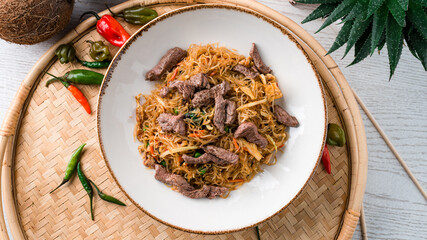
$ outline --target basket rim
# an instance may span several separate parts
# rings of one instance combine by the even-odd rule
[[[334,82],[325,82],[329,89],[336,91],[338,95],[331,96],[346,107],[339,112],[345,118],[349,114],[348,127],[353,130],[354,146],[350,146],[351,154],[351,177],[349,194],[345,214],[341,220],[345,225],[338,230],[338,239],[350,239],[356,227],[363,198],[366,181],[368,156],[365,131],[359,109],[348,83],[336,63],[329,55],[325,57],[326,51],[308,32],[287,17],[268,7],[253,0],[147,0],[129,0],[111,8],[116,11],[120,11],[130,6],[141,5],[149,6],[201,4],[206,3],[227,3],[248,8],[272,19],[282,25],[303,42],[314,52],[320,62],[325,65],[327,73],[323,73]],[[23,81],[4,119],[3,125],[0,129],[1,142],[0,147],[7,152],[12,150],[11,138],[16,138],[21,126],[18,123],[18,118],[23,116],[27,107],[25,103],[32,95],[30,90],[37,86],[40,74],[53,58],[55,49],[61,44],[73,41],[95,24],[95,19],[89,18],[80,24],[47,50],[31,69]],[[4,157],[2,181],[2,185],[12,187],[1,189],[4,199],[5,210],[12,235],[19,240],[23,233],[17,210],[15,206],[16,192],[12,174],[14,165],[11,161],[11,156],[1,154],[0,161]],[[0,227],[1,236],[7,236],[7,230]],[[103,10],[100,15],[108,14],[108,10]],[[4,224],[4,219],[1,215],[0,223]],[[356,223],[351,222],[355,217]]]

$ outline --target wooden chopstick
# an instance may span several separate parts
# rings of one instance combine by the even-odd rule
[[[368,240],[367,231],[367,229],[365,219],[364,208],[362,203],[362,205],[360,219],[360,223],[362,235],[362,239],[364,240]]]
[[[356,100],[368,117],[383,139],[397,159],[408,175],[413,182],[426,200],[427,200],[427,194],[413,174],[407,165],[389,139],[376,120],[356,93],[352,88],[352,90],[353,94],[356,99]]]

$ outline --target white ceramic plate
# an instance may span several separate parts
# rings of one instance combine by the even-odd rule
[[[161,16],[141,29],[124,45],[115,58],[109,69],[100,92],[98,111],[98,135],[103,155],[110,170],[121,188],[137,206],[154,218],[170,226],[188,231],[202,233],[221,233],[239,230],[255,225],[271,217],[289,204],[303,188],[311,177],[319,161],[325,136],[326,122],[325,102],[320,82],[305,54],[279,25],[256,13],[246,9],[221,5],[206,5],[183,8]],[[248,57],[252,41],[256,43],[263,59],[277,77],[280,88],[284,94],[282,105],[300,121],[299,128],[290,128],[290,137],[286,144],[284,154],[278,155],[278,161],[276,165],[264,168],[264,172],[257,175],[252,181],[233,191],[227,199],[191,199],[176,192],[154,178],[154,171],[145,167],[137,148],[140,142],[134,141],[133,134],[135,119],[135,102],[134,97],[140,93],[147,94],[154,88],[156,83],[144,80],[145,73],[154,66],[168,49],[176,46],[187,49],[191,43],[201,44],[214,43],[234,49]]]

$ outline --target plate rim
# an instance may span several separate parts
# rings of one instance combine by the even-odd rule
[[[96,119],[96,128],[98,140],[102,156],[108,170],[116,184],[125,195],[136,207],[155,220],[168,226],[185,232],[208,235],[226,234],[245,230],[258,225],[267,221],[288,207],[291,203],[297,199],[313,177],[320,162],[322,155],[323,149],[320,150],[315,164],[307,180],[295,196],[285,205],[270,216],[256,223],[240,228],[216,231],[210,231],[194,230],[181,227],[172,224],[153,215],[141,206],[132,198],[129,195],[120,184],[111,168],[105,153],[103,143],[101,138],[100,115],[100,105],[103,96],[114,71],[123,54],[125,54],[129,46],[140,37],[141,37],[143,32],[147,31],[158,22],[182,13],[203,9],[225,9],[237,11],[252,15],[265,21],[279,30],[293,42],[306,58],[314,73],[321,92],[324,111],[324,118],[325,122],[323,132],[322,146],[324,146],[326,140],[328,117],[327,105],[325,97],[325,91],[319,75],[313,63],[303,48],[289,31],[285,27],[266,16],[251,9],[240,6],[216,3],[214,4],[202,4],[182,7],[171,11],[159,16],[138,29],[118,51],[111,61],[111,63],[107,69],[101,86],[98,93]]]

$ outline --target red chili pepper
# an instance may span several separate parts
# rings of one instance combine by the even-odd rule
[[[325,143],[324,149],[322,155],[322,162],[328,174],[331,174],[331,169],[330,156],[327,145]]]
[[[119,22],[110,15],[105,15],[101,18],[96,12],[92,11],[88,11],[88,12],[83,13],[80,18],[81,20],[83,16],[87,14],[91,14],[95,16],[98,21],[97,22],[97,30],[99,34],[103,36],[106,40],[110,42],[112,45],[120,47],[130,38],[130,36],[122,26]]]
[[[63,85],[70,91],[77,101],[81,104],[88,114],[91,114],[91,111],[90,106],[88,101],[81,91],[78,88],[71,84],[62,80],[60,80]]]

